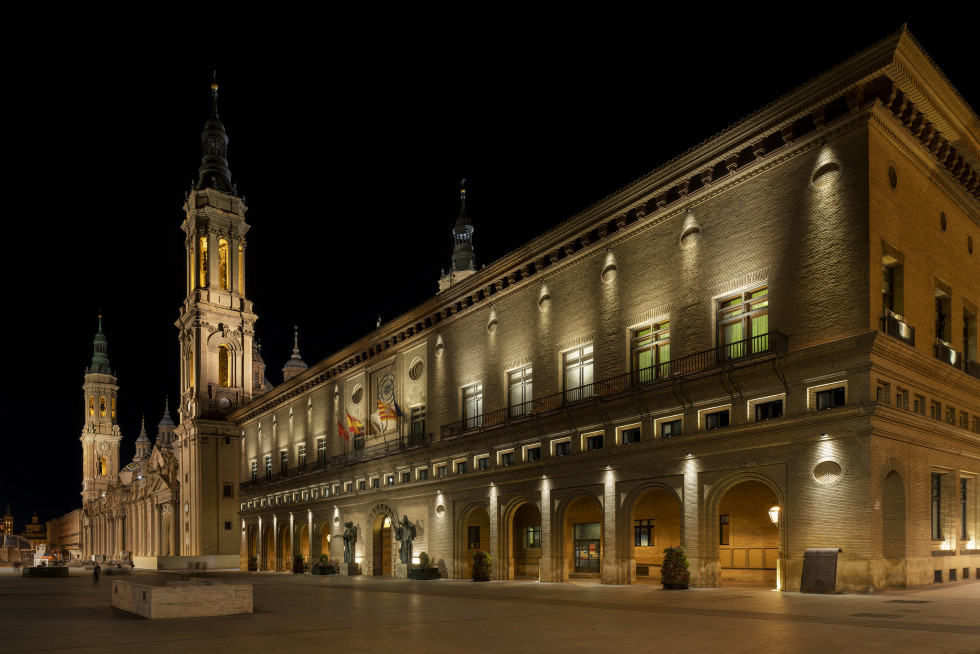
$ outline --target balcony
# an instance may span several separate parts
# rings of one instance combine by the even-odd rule
[[[382,443],[365,447],[355,442],[355,446],[351,451],[332,457],[330,461],[330,467],[338,467],[384,457],[397,453],[428,446],[433,441],[433,433],[414,433],[399,437],[393,437]]]
[[[913,346],[915,345],[915,328],[905,322],[901,316],[890,311],[886,311],[886,313],[881,319],[881,331],[886,334]]]
[[[314,461],[277,473],[270,474],[266,476],[259,476],[252,480],[244,481],[239,482],[239,490],[244,491],[257,486],[271,484],[282,480],[295,478],[321,471],[327,468],[326,462]]]
[[[599,401],[677,381],[716,372],[723,366],[737,366],[757,362],[761,359],[785,355],[788,348],[788,336],[774,331],[768,333],[694,354],[648,368],[630,372],[510,407],[496,410],[442,426],[440,435],[443,440],[459,437],[467,432],[520,422],[526,419],[569,408],[590,400]]]

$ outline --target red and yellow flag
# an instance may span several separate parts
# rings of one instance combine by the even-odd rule
[[[356,435],[363,433],[363,424],[357,419],[350,415],[349,411],[347,414],[348,427],[349,433]]]
[[[377,402],[379,416],[380,420],[396,420],[396,413],[394,409],[388,405],[385,404],[380,401]]]
[[[339,419],[337,422],[339,434],[346,440],[349,441],[349,434],[345,429]]]

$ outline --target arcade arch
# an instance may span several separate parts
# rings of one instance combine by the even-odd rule
[[[557,579],[564,581],[574,577],[590,577],[599,578],[601,572],[603,521],[602,505],[593,495],[579,494],[567,499],[560,508],[558,541],[552,548],[559,559]]]
[[[747,582],[774,588],[779,585],[780,524],[773,524],[769,516],[769,510],[775,503],[782,506],[778,490],[769,479],[759,476],[752,476],[733,480],[719,489],[711,523],[712,547],[706,551],[716,551],[720,566],[718,582],[723,586],[728,582]],[[785,519],[785,511],[780,519]]]
[[[540,579],[540,559],[542,555],[542,524],[541,513],[537,504],[522,497],[504,508],[500,543],[501,547],[499,556],[500,566],[499,578],[508,579]]]
[[[627,500],[628,510],[622,523],[618,541],[624,545],[625,556],[628,566],[628,580],[659,582],[664,548],[683,544],[682,535],[681,503],[674,492],[668,488],[657,486],[649,486],[635,490]]]

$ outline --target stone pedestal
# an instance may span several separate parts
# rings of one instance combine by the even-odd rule
[[[346,576],[355,576],[361,574],[360,567],[357,563],[339,563],[339,574]]]
[[[407,579],[408,575],[409,565],[404,563],[395,563],[395,572],[394,577],[400,579]]]

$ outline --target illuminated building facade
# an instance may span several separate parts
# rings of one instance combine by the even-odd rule
[[[905,29],[840,65],[478,272],[471,262],[473,223],[463,221],[468,251],[456,258],[439,294],[230,415],[240,437],[239,527],[241,566],[256,555],[261,570],[288,570],[294,555],[342,560],[341,535],[348,520],[360,528],[355,550],[362,574],[393,575],[392,524],[406,516],[419,527],[414,552],[426,551],[447,577],[468,577],[474,551],[489,551],[495,577],[562,581],[580,575],[619,585],[658,577],[664,546],[686,546],[694,586],[717,586],[732,578],[767,582],[785,589],[799,589],[805,549],[841,547],[836,586],[847,592],[911,586],[976,576],[979,567],[977,477],[980,474],[980,370],[977,363],[977,306],[980,304],[980,132],[977,117]],[[364,425],[349,441],[337,434],[354,422]],[[451,277],[458,257],[473,274]],[[401,412],[396,420],[381,420],[382,408]]]

